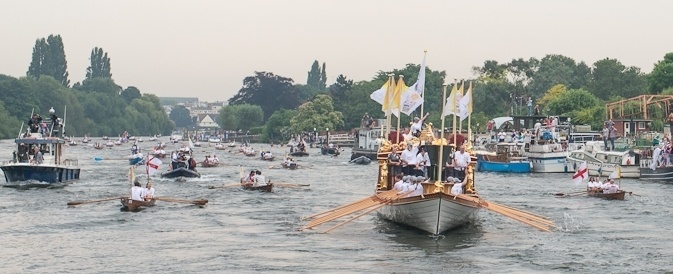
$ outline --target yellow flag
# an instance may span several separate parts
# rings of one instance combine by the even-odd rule
[[[404,100],[403,96],[407,91],[409,89],[406,85],[403,79],[403,77],[400,77],[395,87],[394,95],[392,100],[391,109],[392,113],[399,117],[400,115],[400,111],[402,107],[402,103]]]
[[[392,102],[394,97],[395,87],[393,76],[390,76],[390,77],[388,81],[384,86],[388,85],[387,86],[386,91],[384,98],[384,101],[382,107],[382,111],[387,114],[386,115],[390,113],[392,109]]]

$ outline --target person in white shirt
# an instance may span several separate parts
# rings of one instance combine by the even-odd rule
[[[155,190],[150,182],[149,181],[146,185],[146,188],[143,188],[143,192],[142,197],[147,201],[151,200],[154,198],[155,194]]]
[[[540,130],[542,126],[542,125],[540,121],[541,120],[537,120],[537,121],[534,125],[533,133],[536,138],[539,138],[540,134]]]
[[[416,176],[420,176],[427,177],[427,167],[431,165],[430,159],[428,154],[426,153],[424,148],[420,148],[419,150],[420,150],[416,157],[416,163],[417,161],[416,170]]]
[[[464,193],[463,188],[464,183],[459,180],[460,179],[455,179],[454,182],[454,184],[451,189],[451,193],[455,195],[463,194]]]
[[[416,154],[413,150],[412,151],[413,147],[410,143],[410,145],[407,145],[407,149],[403,151],[401,155],[402,165],[402,172],[406,175],[414,175],[414,170],[413,170],[417,163],[416,160]]]
[[[402,186],[404,182],[404,180],[406,176],[402,176],[404,175],[400,173],[395,176],[395,180],[396,180],[393,187],[393,190],[400,191],[402,190]]]
[[[453,163],[454,173],[454,177],[455,177],[462,181],[465,177],[465,170],[470,162],[471,162],[471,157],[469,153],[465,152],[465,148],[464,146],[460,146],[459,151],[454,154]]]
[[[420,136],[420,133],[422,129],[423,122],[427,117],[429,114],[430,113],[426,113],[422,118],[416,117],[414,117],[414,119],[413,123],[410,128],[410,131],[413,136],[418,137]]]
[[[265,176],[262,175],[260,170],[256,170],[256,174],[254,177],[254,182],[253,186],[255,187],[262,186],[266,186],[267,184],[265,177]]]
[[[500,131],[497,136],[498,136],[498,141],[501,142],[505,142],[505,140],[506,134],[502,131]]]
[[[407,196],[422,196],[424,193],[422,183],[424,181],[424,177],[416,177],[416,179],[415,183],[412,188],[413,190],[414,191]]]
[[[143,190],[138,180],[137,179],[134,181],[134,185],[131,189],[131,200],[140,201],[144,201],[143,196]]]
[[[214,162],[217,163],[219,163],[219,160],[216,155],[213,155],[214,156],[210,159]]]
[[[604,190],[604,193],[612,194],[613,193],[617,193],[619,191],[619,187],[614,183],[614,180],[610,179],[610,183],[608,184],[607,185],[606,190]]]
[[[607,193],[608,190],[610,186],[610,184],[612,180],[613,179],[608,179],[602,184],[601,188],[603,193]]]

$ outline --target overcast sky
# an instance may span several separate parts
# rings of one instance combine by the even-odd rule
[[[71,84],[83,80],[92,48],[101,46],[110,56],[114,81],[123,87],[136,86],[144,93],[151,93],[161,96],[197,96],[204,101],[227,100],[242,87],[242,80],[256,71],[267,71],[293,79],[297,83],[305,84],[308,70],[315,59],[327,64],[328,86],[340,73],[356,81],[371,79],[377,71],[401,68],[408,63],[421,63],[424,50],[428,50],[427,63],[432,70],[446,70],[449,79],[471,77],[471,67],[490,59],[508,63],[513,58],[542,57],[547,54],[562,54],[591,65],[596,61],[608,57],[617,59],[627,66],[636,66],[648,73],[667,52],[673,52],[673,15],[673,1],[630,1],[620,0],[600,1],[578,0],[549,1],[533,0],[472,1],[321,0],[168,1],[164,0],[126,1],[54,0],[26,1],[4,1],[0,18],[3,39],[0,45],[0,74],[23,77],[28,69],[35,40],[53,34],[60,34],[64,42]]]

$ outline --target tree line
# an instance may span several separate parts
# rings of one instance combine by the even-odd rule
[[[472,124],[475,130],[484,128],[487,121],[495,117],[528,114],[528,98],[532,100],[532,106],[538,105],[542,115],[560,115],[569,116],[575,124],[590,124],[594,130],[600,129],[605,117],[605,104],[611,102],[646,94],[662,94],[673,95],[673,53],[669,53],[656,63],[652,72],[646,75],[638,67],[624,65],[617,59],[605,58],[590,65],[563,55],[550,54],[540,59],[532,58],[516,58],[506,63],[490,60],[485,61],[483,65],[472,67],[475,76],[471,79],[459,79],[473,82],[473,105]],[[218,121],[223,128],[234,130],[244,125],[261,133],[269,140],[282,139],[302,131],[325,128],[326,120],[336,130],[348,130],[360,126],[362,116],[366,113],[375,118],[385,118],[380,105],[368,97],[384,84],[389,74],[402,75],[409,81],[416,81],[421,65],[411,64],[388,71],[379,71],[369,80],[354,82],[341,73],[331,85],[326,84],[326,64],[315,61],[308,73],[306,85],[295,83],[293,79],[266,72],[258,72],[244,79],[242,88],[228,101],[230,106],[224,108],[220,114]],[[454,81],[450,80],[445,72],[426,67],[425,98],[424,110],[431,113],[427,121],[438,127],[441,117],[443,83],[449,82],[448,90],[452,88]],[[222,122],[231,118],[238,105],[246,105],[246,108],[255,107],[263,119],[252,120],[240,119],[236,123]],[[649,107],[648,112],[653,120],[653,129],[661,130],[668,110],[661,105]],[[626,105],[625,113],[636,115],[640,106],[636,102]],[[405,125],[412,121],[411,117],[403,115],[401,122]],[[445,122],[450,128],[452,118]],[[413,116],[421,116],[418,109]],[[317,105],[324,111],[314,110]]]
[[[50,35],[50,37],[37,39],[33,48],[32,56],[26,76],[18,78],[0,74],[0,123],[4,124],[0,129],[0,138],[14,138],[18,136],[22,121],[25,125],[33,112],[48,118],[48,110],[53,107],[59,117],[65,121],[66,135],[81,136],[88,134],[95,136],[117,136],[126,131],[133,135],[170,134],[174,127],[160,103],[158,97],[152,94],[141,94],[140,90],[132,86],[124,88],[116,84],[112,78],[109,55],[101,48],[95,47],[90,54],[90,66],[86,69],[85,79],[70,86],[69,75],[63,41],[60,35]]]

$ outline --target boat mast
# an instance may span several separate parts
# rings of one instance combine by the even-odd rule
[[[443,84],[443,94],[441,102],[442,102],[441,126],[440,136],[440,140],[439,145],[440,145],[439,152],[439,154],[437,166],[438,181],[442,181],[443,174],[441,172],[443,164],[443,157],[444,137],[445,115],[444,116],[446,106],[447,105],[443,104],[446,99],[446,94],[447,84],[445,81]]]

